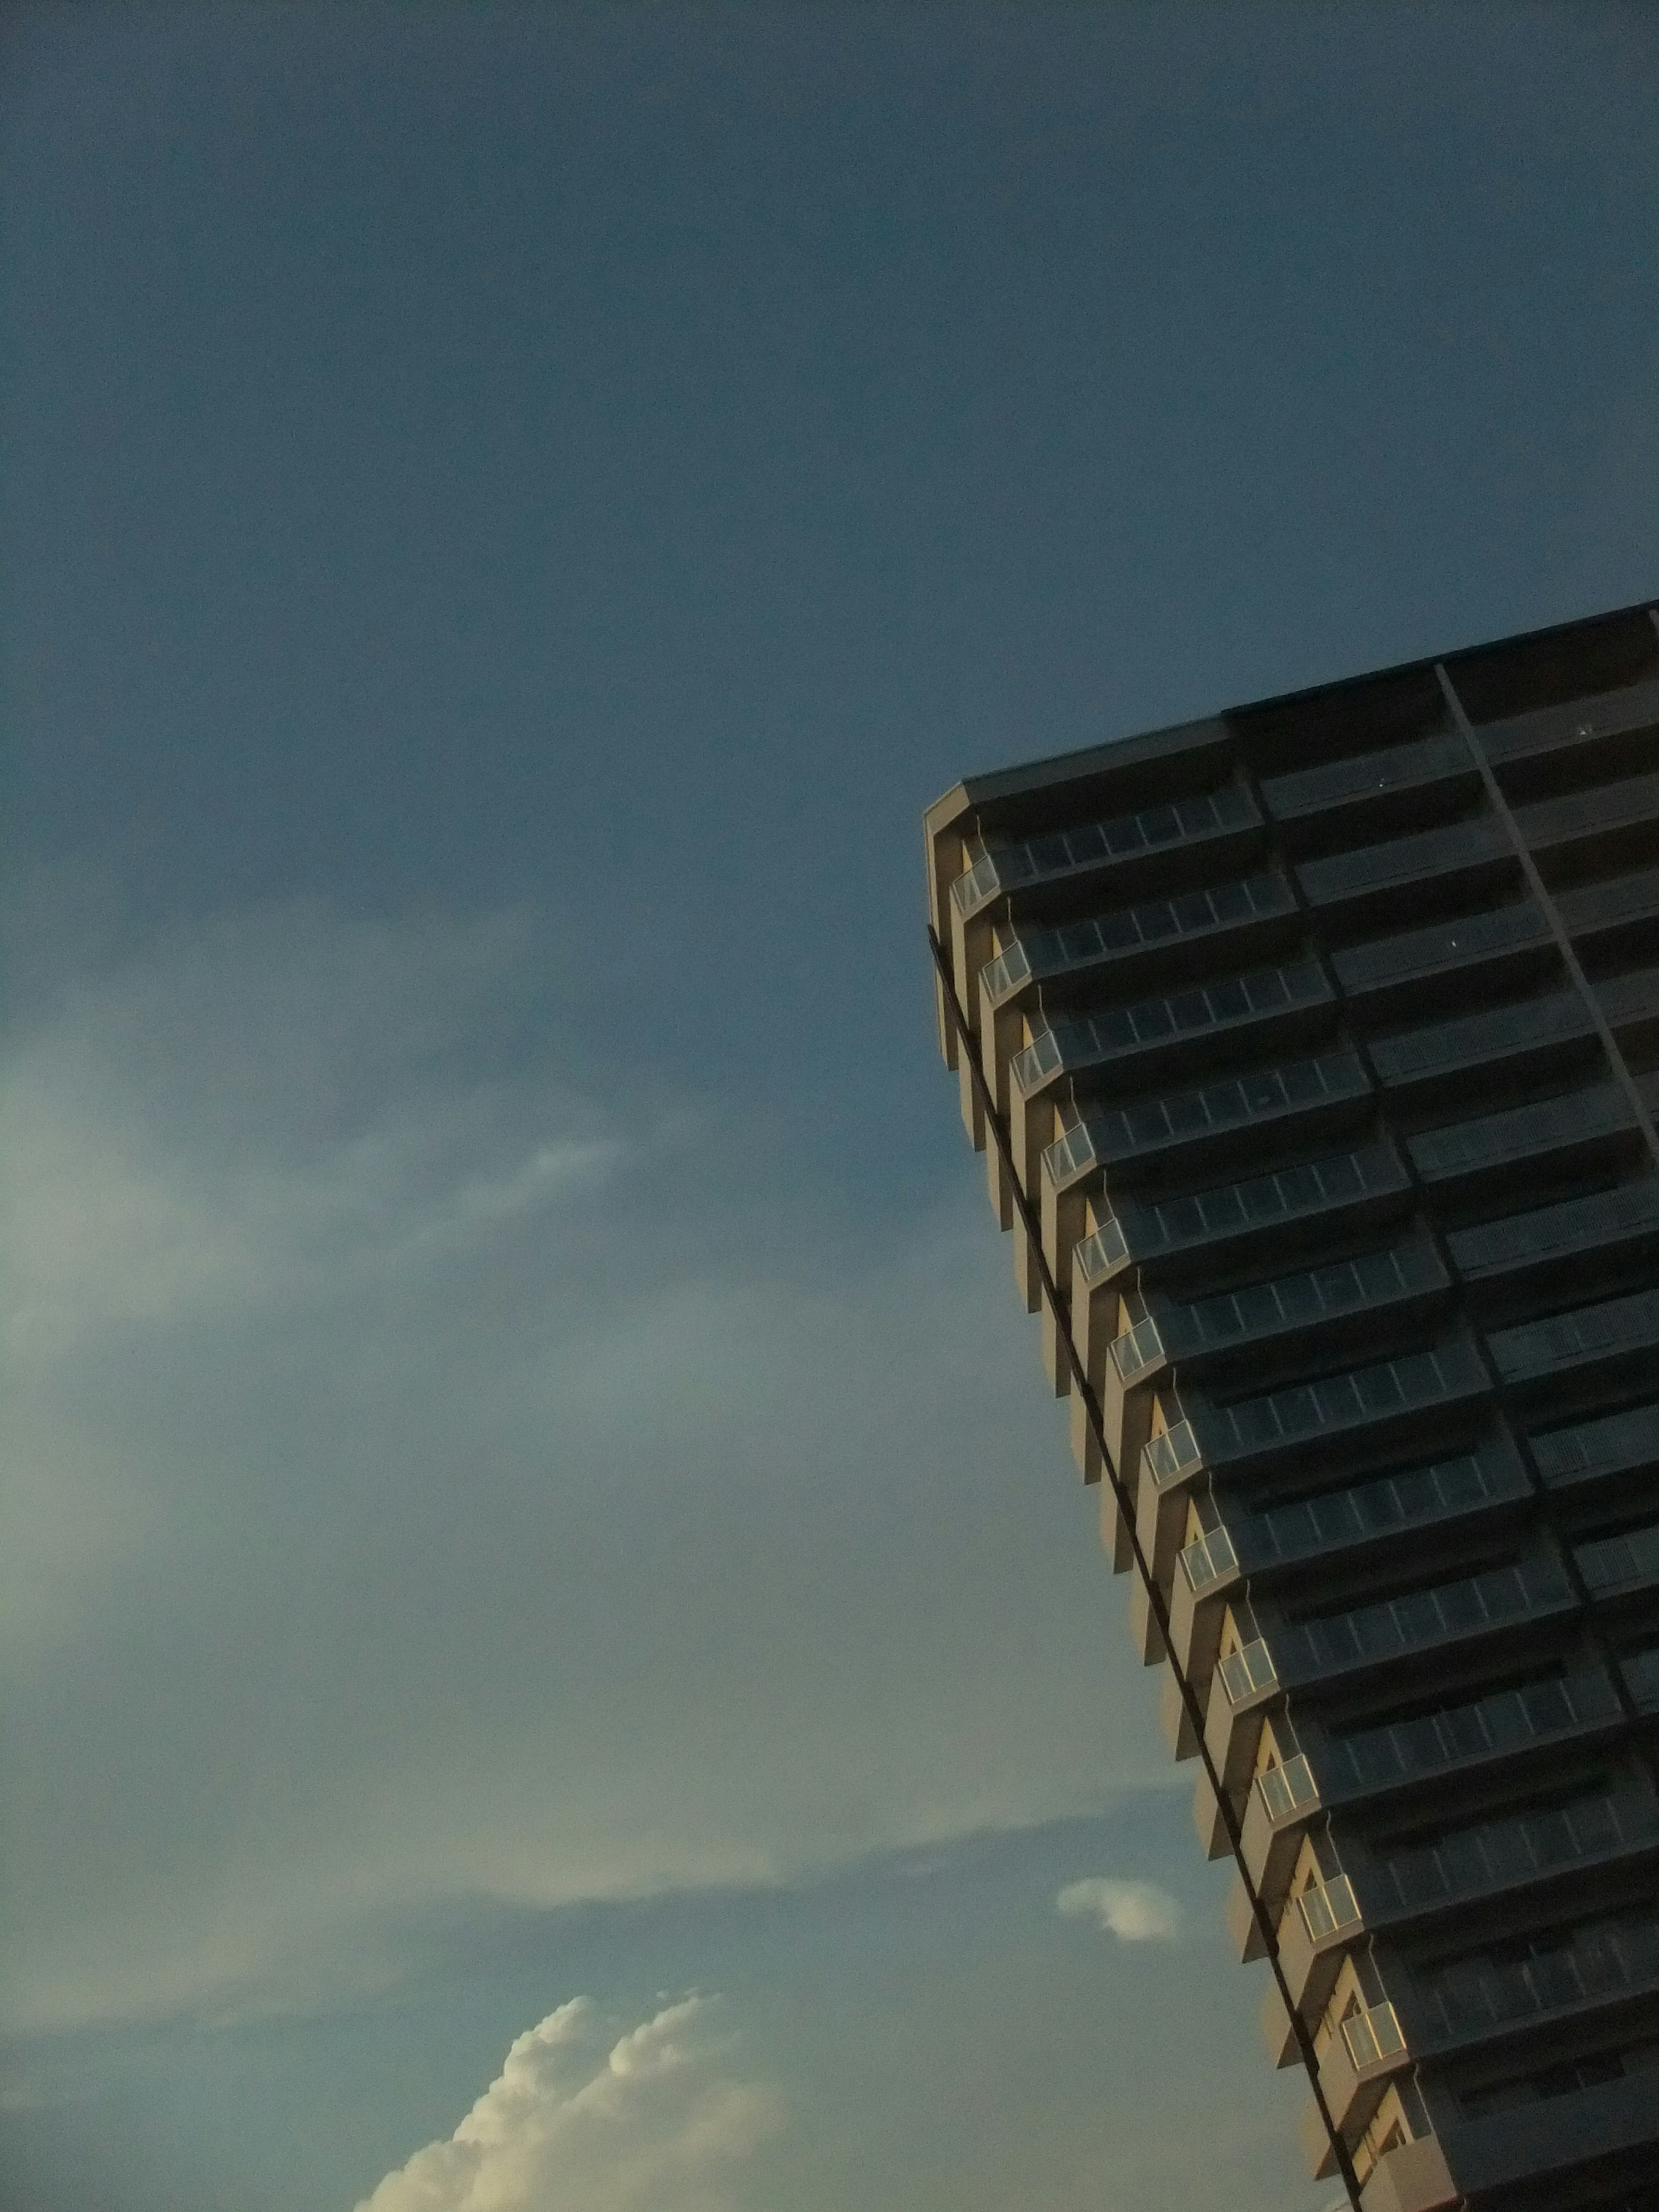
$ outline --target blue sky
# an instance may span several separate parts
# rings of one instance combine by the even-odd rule
[[[9,1026],[4,1041],[8,1990],[0,2107],[27,2212],[458,2209],[487,2183],[509,2212],[1319,2212],[1291,2146],[1297,2092],[1261,2055],[1256,1977],[1225,1961],[1219,1871],[1202,1865],[1030,1342],[934,1050],[922,936],[921,808],[960,775],[1650,594],[1659,544],[1659,28],[1645,7],[264,7],[12,9],[1,32]]]

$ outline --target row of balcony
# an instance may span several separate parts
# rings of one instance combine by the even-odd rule
[[[1469,1282],[1481,1281],[1593,1250],[1611,1253],[1659,1237],[1659,1175],[1651,1175],[1614,1188],[1534,1209],[1449,1234],[1446,1243],[1460,1274]]]
[[[1504,1382],[1534,1381],[1659,1349],[1659,1291],[1644,1290],[1491,1332],[1487,1341],[1494,1364]]]

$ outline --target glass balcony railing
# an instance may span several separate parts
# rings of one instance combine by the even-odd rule
[[[1220,1661],[1218,1671],[1230,1703],[1236,1706],[1255,1695],[1274,1686],[1279,1680],[1273,1656],[1265,1640],[1259,1638]]]
[[[1044,1149],[1042,1165],[1050,1182],[1060,1189],[1080,1173],[1097,1164],[1093,1130],[1087,1118],[1073,1124],[1056,1141]]]
[[[1331,904],[1512,856],[1504,826],[1492,815],[1480,815],[1456,823],[1304,864],[1297,872],[1305,896],[1315,907]]]
[[[1556,1609],[1571,1602],[1571,1591],[1561,1570],[1552,1560],[1534,1559],[1502,1566],[1322,1618],[1288,1625],[1278,1633],[1282,1662],[1301,1675],[1319,1675],[1358,1665],[1379,1662],[1522,1620],[1534,1613]]]
[[[1119,1336],[1111,1346],[1111,1354],[1121,1379],[1128,1383],[1157,1365],[1164,1358],[1164,1348],[1158,1318],[1150,1315]]]
[[[1092,1015],[1079,1015],[1054,1024],[1036,1036],[1012,1063],[1013,1079],[1027,1096],[1062,1066],[1070,1069],[1122,1058],[1201,1035],[1330,1001],[1331,988],[1317,963],[1304,960],[1282,968],[1269,968]]]
[[[1571,935],[1577,937],[1659,915],[1659,869],[1650,868],[1631,874],[1586,885],[1560,894],[1556,902],[1564,924]]]
[[[1158,1353],[1173,1358],[1220,1351],[1376,1308],[1448,1286],[1449,1279],[1431,1243],[1425,1237],[1389,1249],[1302,1271],[1163,1311],[1158,1316],[1161,1336]]]
[[[1398,1908],[1412,1911],[1528,1881],[1559,1869],[1659,1838],[1659,1826],[1651,1807],[1598,1790],[1547,1808],[1465,1826],[1413,1848],[1395,1851],[1376,1864],[1372,1879]]]
[[[1512,951],[1551,943],[1551,929],[1541,910],[1528,902],[1413,930],[1379,941],[1346,948],[1333,954],[1333,965],[1346,992],[1356,996],[1455,968],[1474,965]]]
[[[1371,1047],[1372,1062],[1383,1085],[1395,1087],[1440,1076],[1548,1046],[1594,1036],[1595,1024],[1589,1010],[1576,992],[1552,994],[1376,1040]]]
[[[1525,1472],[1510,1453],[1490,1447],[1481,1452],[1461,1454],[1431,1464],[1396,1471],[1340,1489],[1261,1509],[1240,1519],[1240,1540],[1251,1565],[1300,1559],[1475,1509],[1498,1498],[1525,1493]]]
[[[1565,1484],[1631,1469],[1659,1461],[1659,1404],[1650,1403],[1536,1435],[1530,1439],[1535,1462],[1544,1481],[1549,1485]]]
[[[1276,873],[1262,872],[1244,879],[1049,928],[1024,929],[981,971],[985,991],[994,1003],[1035,976],[1048,976],[1140,951],[1177,939],[1219,932],[1256,920],[1294,913],[1296,901],[1288,884]]]
[[[1345,1431],[1412,1411],[1483,1394],[1489,1387],[1486,1371],[1471,1344],[1455,1339],[1437,1347],[1225,1406],[1204,1407],[1201,1416],[1203,1450],[1212,1463]]]
[[[1650,1985],[1659,1976],[1659,1917],[1650,1909],[1603,1917],[1574,1928],[1533,1936],[1486,1953],[1448,1962],[1425,1981],[1424,1995],[1439,2033],[1454,2041],[1521,2021]]]
[[[1159,848],[1252,826],[1261,819],[1245,789],[1231,782],[1212,793],[1021,842],[994,844],[972,856],[970,866],[951,885],[952,902],[965,920],[1000,890],[1138,857]]]
[[[1369,1097],[1370,1087],[1363,1066],[1352,1052],[1343,1051],[1255,1072],[1116,1109],[1091,1109],[1085,1117],[1096,1159],[1108,1165],[1230,1131],[1249,1128],[1343,1102],[1358,1102]]]
[[[1126,1200],[1122,1218],[1131,1225],[1138,1259],[1199,1246],[1282,1221],[1306,1218],[1394,1191],[1403,1192],[1409,1187],[1407,1173],[1390,1145],[1376,1144],[1243,1181],[1161,1201]]]
[[[1320,1791],[1305,1754],[1297,1754],[1284,1764],[1267,1768],[1257,1778],[1257,1789],[1268,1817],[1276,1824],[1320,1803]]]
[[[1234,1572],[1239,1562],[1225,1526],[1218,1526],[1187,1546],[1179,1556],[1182,1568],[1189,1588],[1196,1592]]]
[[[1488,1341],[1494,1363],[1505,1382],[1538,1377],[1608,1357],[1645,1351],[1659,1344],[1659,1292],[1647,1290],[1491,1333]]]
[[[1408,1149],[1421,1176],[1430,1182],[1505,1164],[1634,1127],[1634,1118],[1623,1091],[1608,1083],[1426,1132],[1408,1140]]]
[[[1202,1464],[1202,1455],[1191,1420],[1183,1419],[1169,1431],[1151,1437],[1142,1449],[1142,1461],[1157,1487],[1162,1489]]]
[[[1606,1020],[1616,1031],[1632,1024],[1645,1023],[1659,1012],[1659,969],[1649,968],[1607,978],[1595,984],[1595,996]]]
[[[1451,1233],[1446,1241],[1460,1273],[1470,1280],[1578,1251],[1613,1245],[1659,1230],[1659,1175],[1615,1188]]]
[[[1088,1237],[1081,1240],[1073,1251],[1073,1263],[1085,1281],[1092,1285],[1103,1279],[1128,1260],[1128,1246],[1121,1225],[1115,1218],[1109,1218]]]
[[[1449,779],[1478,780],[1479,771],[1462,736],[1455,733],[1421,739],[1266,780],[1261,786],[1264,804],[1274,819],[1287,820],[1389,792],[1411,789]]]
[[[1363,1917],[1350,1879],[1346,1875],[1338,1875],[1322,1886],[1303,1893],[1296,1900],[1309,1940],[1316,1944],[1334,1934],[1359,1926]]]
[[[1404,2053],[1407,2046],[1393,2004],[1385,2000],[1342,2021],[1342,2033],[1351,2062],[1357,2072]]]
[[[1573,1677],[1554,1674],[1489,1693],[1477,1699],[1333,1739],[1322,1755],[1332,1788],[1340,1796],[1385,1787],[1462,1765],[1556,1741],[1585,1728],[1617,1721],[1620,1709],[1611,1684],[1600,1674]]]
[[[1649,1583],[1659,1577],[1659,1526],[1657,1522],[1574,1547],[1574,1557],[1589,1589],[1595,1595],[1611,1595]]]

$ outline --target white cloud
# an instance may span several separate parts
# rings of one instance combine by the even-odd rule
[[[1093,1876],[1066,1886],[1056,1895],[1056,1909],[1063,1915],[1094,1918],[1102,1930],[1127,1942],[1174,1939],[1180,1935],[1183,1913],[1177,1899],[1157,1885],[1146,1881]]]
[[[580,1997],[563,2005],[514,2042],[501,2073],[447,2141],[430,2144],[380,2183],[356,2212],[726,2212],[734,2172],[782,2122],[781,2101],[771,2087],[735,2079],[729,2069],[733,2045],[715,2030],[714,2002],[693,1996],[669,2007],[617,2040],[608,2052],[591,2001]]]

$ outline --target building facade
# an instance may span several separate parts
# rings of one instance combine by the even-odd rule
[[[940,1035],[1054,1391],[1069,1401],[1075,1456],[1101,1492],[1104,1547],[1131,1583],[1132,1634],[1165,1673],[1163,1717],[1174,1755],[1195,1761],[1202,1846],[1237,1862],[1231,1924],[1242,1958],[1267,1962],[1263,2030],[1273,2060],[1308,2069],[1308,2160],[1369,2212],[1659,2208],[1659,611],[1641,606],[963,782],[928,811],[926,831]]]

